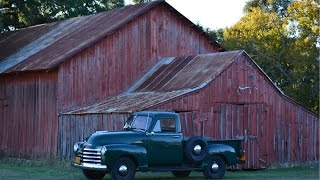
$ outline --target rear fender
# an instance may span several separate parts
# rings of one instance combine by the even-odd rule
[[[114,164],[119,158],[124,157],[128,157],[134,160],[139,168],[143,168],[147,167],[147,153],[145,148],[141,146],[124,144],[113,144],[111,145],[106,145],[107,150],[102,159],[105,164],[109,167],[112,168]]]
[[[208,156],[212,156],[217,155],[223,156],[223,157],[226,161],[226,163],[229,167],[229,165],[233,165],[237,163],[237,156],[234,148],[230,146],[222,144],[211,144],[213,145],[209,145],[209,151]],[[206,159],[208,159],[207,157]]]

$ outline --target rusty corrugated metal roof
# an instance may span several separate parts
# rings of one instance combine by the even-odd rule
[[[131,113],[131,112],[144,109],[166,101],[182,95],[189,92],[191,90],[179,90],[181,91],[161,92],[162,93],[156,92],[145,92],[125,93],[117,96],[111,97],[89,106],[72,111],[62,114],[81,114],[104,113]]]
[[[215,53],[208,54],[204,54],[195,56],[181,57],[175,57],[165,58],[161,60],[132,87],[130,88],[129,92],[139,92],[152,91],[165,92],[177,90],[194,88],[203,86],[214,79],[219,73],[233,62],[234,57],[243,52],[241,51],[231,51],[227,52]]]
[[[234,61],[236,57],[243,53],[245,51],[230,51],[228,52],[224,52],[198,55],[196,56],[163,58],[151,69],[134,85],[126,92],[117,96],[107,98],[92,105],[81,108],[77,110],[68,112],[62,114],[80,114],[103,113],[122,113],[126,112],[128,113],[139,110],[142,110],[181,96],[190,92],[198,90],[204,87],[223,71]]]
[[[51,69],[57,66],[64,60],[70,57],[104,37],[112,33],[123,25],[157,5],[161,3],[166,3],[163,1],[154,1],[150,3],[128,6],[114,10],[92,15],[74,18],[54,23],[40,25],[19,30],[18,31],[1,34],[0,39],[0,73],[7,73],[17,71],[40,70]]]
[[[99,40],[113,33],[113,32],[132,20],[156,6],[161,4],[165,5],[176,14],[187,20],[190,24],[194,24],[192,22],[182,15],[171,6],[163,0],[149,2],[150,3],[127,6],[117,9],[93,15],[79,17],[52,23],[39,25],[23,29],[17,31],[0,34],[0,74],[21,71],[47,70],[57,67],[60,63],[93,44]],[[220,45],[213,41],[218,47]]]

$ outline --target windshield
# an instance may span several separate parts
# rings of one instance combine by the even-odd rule
[[[145,131],[149,129],[150,124],[152,120],[152,118],[147,116],[138,116],[137,115],[129,117],[124,127],[124,129],[136,129],[143,130]]]

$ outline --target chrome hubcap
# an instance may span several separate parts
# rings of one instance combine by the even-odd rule
[[[128,171],[127,167],[124,165],[123,165],[119,167],[119,173],[122,175],[126,175]]]
[[[193,150],[195,154],[199,155],[201,153],[201,149],[202,150],[200,145],[196,145],[194,148],[194,150]]]
[[[215,163],[213,163],[211,168],[213,172],[217,172],[219,169],[219,165]]]

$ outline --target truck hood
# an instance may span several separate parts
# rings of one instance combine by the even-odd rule
[[[112,132],[104,131],[99,131],[94,133],[86,139],[87,146],[90,146],[94,148],[99,147],[106,145],[115,144],[132,144],[141,143],[142,140],[145,139],[146,133],[142,131],[137,130],[134,130],[130,131],[110,131]]]

